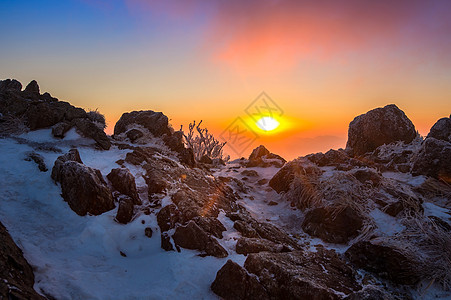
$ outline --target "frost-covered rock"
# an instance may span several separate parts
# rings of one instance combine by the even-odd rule
[[[430,137],[426,138],[419,152],[415,156],[413,160],[412,171],[412,175],[424,175],[443,180],[446,182],[451,183],[451,143],[443,140],[440,140]]]
[[[111,170],[111,171],[107,176],[108,179],[112,184],[115,189],[122,194],[129,196],[132,200],[133,204],[141,204],[141,201],[138,195],[137,189],[136,187],[135,178],[127,168],[116,168]]]
[[[440,140],[451,142],[451,116],[447,118],[442,118],[437,121],[431,128],[429,133],[426,138],[434,138]]]
[[[134,200],[127,196],[122,195],[119,199],[119,201],[118,210],[116,215],[116,219],[119,223],[126,224],[131,221],[132,218],[134,213]]]
[[[82,163],[78,152],[75,148],[68,153],[61,156],[56,160],[52,172],[52,179],[61,184],[62,194],[64,200],[68,203],[72,210],[79,215],[83,216],[89,213],[94,215],[98,215],[110,210],[115,207],[112,194],[99,170],[88,167]]]
[[[124,113],[116,124],[114,128],[114,135],[116,136],[126,132],[128,129],[132,129],[135,124],[143,126],[145,128],[156,137],[160,137],[166,134],[171,135],[171,129],[168,123],[168,118],[161,112],[156,112],[149,110],[145,111],[133,111],[129,113]]]
[[[269,182],[269,186],[273,188],[277,193],[286,192],[289,190],[291,184],[296,178],[300,178],[304,176],[313,176],[321,173],[320,169],[309,161],[303,158],[299,158],[301,159],[296,159],[286,164],[273,176]]]
[[[404,113],[396,105],[392,104],[381,108],[377,108],[370,111],[365,114],[358,116],[349,124],[348,137],[346,148],[347,151],[352,153],[354,156],[358,156],[374,150],[379,146],[399,141],[403,141],[409,143],[416,137],[417,133],[413,124]]]
[[[236,247],[236,253],[241,254],[247,255],[251,253],[257,253],[265,251],[270,252],[289,252],[290,250],[289,248],[284,246],[285,245],[275,243],[265,239],[240,237],[237,242]]]
[[[33,288],[35,279],[32,268],[24,257],[22,251],[15,243],[2,223],[0,223],[0,299],[31,299],[36,300],[45,298],[38,294]]]
[[[250,155],[247,163],[246,164],[247,167],[267,167],[271,166],[282,167],[285,163],[287,161],[280,156],[272,153],[268,150],[262,145],[260,145],[252,151],[251,155]]]
[[[382,278],[391,280],[393,282],[401,284],[416,284],[420,279],[420,275],[417,269],[418,263],[412,256],[410,256],[394,245],[390,245],[381,241],[374,240],[372,241],[360,241],[350,247],[346,252],[346,256],[352,263],[358,267],[374,273]]]
[[[328,206],[326,207],[315,208],[306,212],[305,218],[302,224],[302,227],[304,231],[314,237],[318,237],[327,242],[343,244],[347,242],[358,235],[359,231],[363,226],[363,216],[357,211],[349,206],[343,208],[339,207]]]

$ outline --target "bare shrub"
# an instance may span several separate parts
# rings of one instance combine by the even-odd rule
[[[25,124],[25,119],[22,117],[18,117],[8,114],[6,115],[2,115],[0,118],[0,133],[3,134],[11,134],[18,135],[29,131],[29,129]]]
[[[103,130],[107,127],[106,122],[105,116],[98,111],[98,109],[94,109],[96,110],[89,110],[87,113],[89,119],[96,124],[99,128]]]
[[[226,142],[221,143],[209,132],[207,128],[201,128],[202,119],[196,126],[196,120],[189,124],[189,130],[187,134],[183,130],[183,124],[180,129],[183,134],[185,141],[186,145],[193,150],[196,160],[198,161],[205,155],[213,159],[221,159],[225,161],[229,160],[229,156],[225,157],[223,155],[223,148]]]

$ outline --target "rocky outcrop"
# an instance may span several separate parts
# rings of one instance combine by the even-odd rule
[[[61,156],[56,160],[52,171],[52,179],[61,184],[62,194],[63,198],[69,205],[73,211],[82,216],[88,214],[98,215],[110,210],[115,207],[112,194],[99,170],[88,167],[83,164],[76,149],[72,149],[69,153]]]
[[[273,188],[277,193],[287,192],[289,190],[292,183],[296,178],[301,178],[301,179],[305,176],[316,176],[321,174],[321,170],[317,166],[313,164],[309,161],[304,158],[299,158],[301,159],[296,159],[284,165],[273,177],[269,182],[269,186]]]
[[[34,281],[34,276],[32,268],[24,258],[22,250],[16,245],[4,226],[0,222],[0,299],[31,299],[36,300],[45,298],[40,295],[33,289]]]
[[[134,126],[139,125],[146,129],[156,137],[161,137],[166,134],[171,135],[171,130],[169,126],[168,119],[162,112],[156,112],[149,110],[145,111],[135,111],[128,113],[124,113],[116,124],[114,128],[114,135],[116,136],[126,132]]]
[[[71,128],[75,127],[86,137],[91,138],[103,149],[108,150],[111,145],[108,137],[103,130],[94,122],[90,119],[88,114],[83,109],[75,107],[66,102],[59,101],[48,93],[40,94],[39,84],[34,80],[28,84],[24,91],[21,91],[22,85],[18,81],[8,79],[0,82],[0,113],[6,116],[22,120],[29,130],[34,130],[52,127],[52,132],[55,137],[63,138],[65,133]]]
[[[420,278],[417,268],[418,264],[415,260],[400,249],[393,245],[390,245],[376,240],[371,241],[360,241],[353,245],[346,251],[345,255],[354,265],[358,267],[374,273],[382,278],[390,280],[395,283],[411,285],[417,283],[420,279]]]
[[[358,156],[374,150],[378,147],[384,144],[388,144],[399,141],[410,143],[417,135],[414,125],[402,111],[396,105],[392,104],[381,108],[377,108],[370,111],[365,114],[358,116],[349,124],[348,137],[346,148],[347,152],[352,153],[353,156]]]
[[[247,167],[271,167],[269,166],[282,167],[286,162],[287,161],[280,156],[272,153],[268,150],[262,145],[259,146],[253,150],[246,164]]]
[[[138,195],[137,189],[136,187],[135,178],[127,168],[114,168],[107,176],[108,180],[109,180],[114,188],[115,189],[122,194],[129,196],[132,200],[133,204],[141,204],[141,201]]]
[[[424,141],[418,153],[413,157],[412,170],[412,175],[425,175],[451,183],[451,143],[450,139],[451,125],[451,118],[442,118],[435,123],[427,137]]]
[[[318,237],[327,242],[334,243],[346,243],[352,238],[357,236],[359,231],[363,225],[363,216],[361,216],[359,212],[349,206],[343,208],[339,207],[328,206],[326,207],[315,208],[306,212],[305,218],[302,224],[302,227],[304,231],[312,236]]]
[[[270,299],[270,297],[263,286],[259,283],[258,279],[253,276],[249,275],[245,269],[236,263],[230,260],[228,260],[224,266],[218,271],[215,279],[211,286],[212,291],[223,299],[228,300],[261,300]]]
[[[285,253],[277,253],[263,252],[256,254],[249,254],[243,268],[231,262],[227,262],[225,266],[218,272],[215,280],[212,285],[212,290],[217,294],[225,299],[341,299],[343,295],[348,295],[353,292],[361,289],[355,278],[356,273],[342,260],[332,251],[319,248],[317,252],[311,252],[297,251]],[[258,277],[256,281],[250,278],[254,276]],[[233,283],[234,289],[230,288]]]

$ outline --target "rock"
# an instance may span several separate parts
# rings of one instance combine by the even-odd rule
[[[153,234],[153,232],[151,228],[150,227],[146,227],[145,230],[145,236],[149,238],[151,238]]]
[[[430,137],[425,139],[419,151],[413,160],[412,169],[412,175],[425,175],[451,183],[451,143]]]
[[[180,212],[174,204],[169,204],[161,209],[157,214],[157,222],[161,230],[161,232],[165,232],[175,227],[176,224],[182,221]]]
[[[214,236],[219,239],[223,239],[223,235],[222,232],[226,231],[226,229],[224,225],[217,219],[213,217],[207,217],[199,216],[192,219],[196,222],[197,226],[198,225],[206,232]]]
[[[33,151],[26,153],[26,157],[25,160],[28,161],[33,161],[37,164],[40,171],[43,172],[47,172],[48,170],[43,157],[39,154]]]
[[[50,127],[64,120],[64,111],[55,108],[47,103],[43,102],[32,105],[30,103],[24,115],[25,116],[26,124],[31,130],[33,130]]]
[[[32,80],[26,87],[24,91],[25,93],[30,94],[36,95],[39,96],[40,94],[40,89],[38,83],[37,84],[36,80]]]
[[[399,141],[410,143],[417,135],[414,125],[402,111],[396,105],[392,104],[381,108],[377,108],[370,111],[365,114],[358,116],[349,124],[348,137],[346,148],[347,151],[353,154],[353,156],[358,156],[374,150],[378,147],[384,144],[388,144]]]
[[[432,127],[430,130],[429,135],[428,133],[427,138],[434,138],[438,140],[442,140],[444,141],[451,142],[451,116],[448,118],[442,118],[437,121]]]
[[[344,299],[349,300],[391,300],[389,299],[398,300],[405,299],[404,297],[402,298],[396,296],[381,289],[376,287],[377,286],[367,285],[369,286],[365,286],[362,290],[355,292],[351,294],[347,297]]]
[[[0,223],[0,299],[46,299],[40,295],[33,289],[34,283],[34,276],[32,268],[25,259],[22,251],[15,243],[2,223]],[[2,82],[0,81],[0,91]]]
[[[396,248],[397,247],[375,240],[370,241],[360,241],[351,246],[345,253],[346,257],[356,266],[380,276],[381,278],[390,280],[395,283],[411,285],[415,284],[421,279],[416,267],[418,263],[400,249]]]
[[[124,113],[116,124],[114,128],[114,135],[116,136],[127,131],[129,129],[135,124],[140,125],[145,128],[156,137],[160,137],[164,135],[164,134],[171,135],[172,133],[168,123],[168,118],[162,113],[149,110],[145,111],[135,111],[128,113]]]
[[[60,122],[52,126],[52,135],[57,138],[64,138],[66,132],[69,131],[72,126],[70,123],[66,122],[62,121],[64,122]]]
[[[22,90],[22,84],[18,81],[14,79],[8,79],[4,80],[0,80],[0,92],[10,91],[14,91],[19,92]]]
[[[166,251],[174,251],[174,248],[170,238],[167,232],[162,232],[161,235],[161,248]]]
[[[245,262],[244,267],[250,273],[258,277],[258,281],[264,288],[269,295],[270,299],[341,299],[344,295],[348,295],[357,290],[361,289],[355,278],[356,272],[341,259],[337,255],[334,251],[326,250],[319,248],[317,252],[298,251],[283,253],[276,253],[264,252],[249,254]],[[246,282],[236,285],[241,289]]]
[[[312,236],[321,238],[322,240],[326,242],[343,244],[348,242],[352,238],[356,237],[359,231],[363,226],[363,217],[354,209],[349,206],[342,208],[329,206],[327,207],[314,208],[306,213],[305,218],[302,224],[302,227],[304,231]]]
[[[138,195],[135,180],[135,178],[127,168],[117,168],[112,170],[107,176],[108,179],[112,184],[115,189],[122,194],[129,196],[133,200],[133,204],[141,205],[141,201]]]
[[[86,118],[82,118],[84,119],[78,118],[80,119],[75,119],[74,122],[75,126],[81,131],[83,135],[89,138],[92,138],[102,149],[107,150],[111,147],[111,143],[110,140],[103,130],[101,129],[94,123],[88,119]]]
[[[278,205],[278,203],[274,201],[271,201],[267,204],[270,206],[274,206]]]
[[[253,177],[257,177],[259,176],[257,171],[253,170],[244,170],[240,173],[244,176]]]
[[[246,162],[246,167],[271,167],[269,166],[281,167],[285,164],[286,160],[279,156],[270,152],[262,145],[260,145],[252,151],[251,155],[250,155],[247,164]]]
[[[171,135],[167,135],[163,136],[163,140],[166,145],[170,149],[175,152],[179,153],[185,148],[183,140],[184,139],[182,131],[176,131]]]
[[[197,250],[201,251],[203,255],[207,255],[222,258],[229,256],[227,252],[217,241],[217,240],[210,236],[200,227],[193,221],[189,221],[186,226],[179,226],[177,227],[173,236],[173,239],[176,245],[188,249]]]
[[[82,164],[78,152],[73,148],[69,153],[61,156],[56,160],[52,171],[52,179],[61,183],[62,193],[63,198],[69,205],[73,211],[82,216],[88,213],[95,215],[101,214],[114,208],[114,204],[113,197],[99,170],[93,169]]]
[[[364,169],[355,169],[350,172],[357,180],[364,184],[368,182],[375,186],[379,184],[381,182],[382,178],[380,174],[376,171],[373,169],[366,168]]]
[[[257,181],[258,185],[264,185],[268,183],[270,181],[267,179],[261,179]]]
[[[266,291],[256,278],[248,274],[246,270],[231,260],[228,260],[224,266],[218,271],[215,279],[211,286],[212,291],[223,299],[228,300],[265,300],[270,298]]]
[[[349,162],[351,158],[347,155],[345,151],[341,150],[337,150],[331,149],[325,153],[320,153],[310,154],[305,157],[309,159],[309,160],[321,167],[324,166],[334,166],[342,164],[345,164]]]
[[[194,154],[193,150],[190,148],[185,148],[179,152],[178,156],[180,160],[180,162],[190,167],[195,167],[196,165]]]
[[[291,183],[297,178],[305,176],[315,176],[321,174],[321,170],[316,166],[309,161],[305,159],[301,158],[302,159],[296,159],[284,165],[273,177],[269,182],[269,186],[274,189],[278,193],[287,192],[290,188]]]
[[[212,159],[208,156],[207,155],[203,155],[199,161],[201,163],[207,164],[211,164],[213,163]]]
[[[134,209],[133,199],[127,196],[124,196],[119,199],[119,203],[118,210],[116,215],[116,219],[119,223],[126,224],[132,220]]]
[[[144,136],[143,132],[137,129],[134,128],[129,130],[126,133],[127,138],[133,143],[134,142],[138,139]]]
[[[268,240],[256,238],[252,238],[240,237],[236,245],[236,253],[241,254],[247,255],[250,253],[257,253],[265,251],[270,252],[281,252],[285,251],[286,252],[290,251],[290,249],[281,244],[277,244]]]

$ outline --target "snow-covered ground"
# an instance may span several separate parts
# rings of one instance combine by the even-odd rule
[[[59,153],[36,151],[43,156],[49,171],[44,173],[39,171],[35,163],[24,160],[26,152],[34,150],[29,146],[10,139],[0,139],[0,180],[2,184],[2,191],[0,195],[0,220],[6,227],[15,241],[24,252],[25,257],[35,270],[35,289],[39,292],[48,294],[58,299],[218,299],[211,291],[210,286],[220,268],[230,259],[242,264],[245,257],[232,252],[236,242],[233,238],[236,234],[229,224],[225,224],[231,231],[225,233],[225,239],[221,241],[230,254],[228,258],[199,257],[196,251],[182,249],[181,253],[164,251],[160,246],[160,234],[155,215],[140,215],[129,224],[121,225],[114,221],[116,209],[98,216],[79,216],[72,211],[60,195],[61,189],[50,179],[51,169]],[[80,156],[86,165],[99,169],[105,177],[114,168],[119,166],[114,162],[124,157],[129,150],[120,150],[114,147],[108,151],[98,151],[90,147],[79,147]],[[62,141],[52,138],[49,130],[41,130],[21,135],[21,138],[37,142],[52,142],[65,153],[74,145],[86,144],[91,141],[80,138],[76,132],[72,132]],[[144,235],[144,230],[147,226],[153,229],[153,235],[150,239]]]

